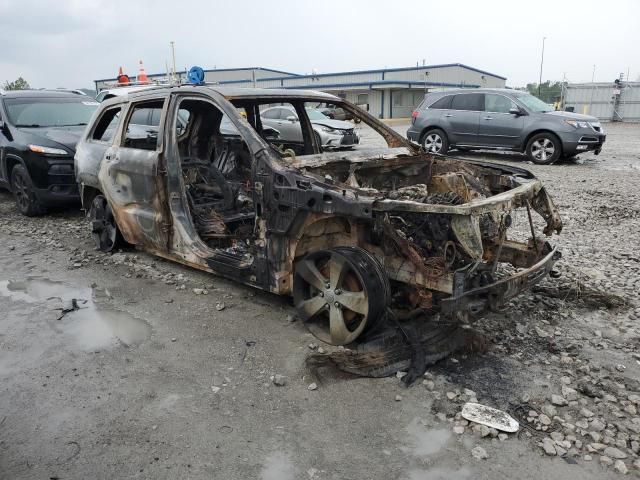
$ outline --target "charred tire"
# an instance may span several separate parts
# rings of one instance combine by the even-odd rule
[[[531,137],[527,143],[525,151],[526,155],[533,163],[541,165],[546,165],[554,163],[562,154],[562,147],[560,139],[554,134],[547,132],[542,132]]]
[[[438,154],[446,154],[449,149],[449,142],[445,132],[439,129],[430,129],[424,133],[421,139],[421,144],[425,151]]]
[[[98,194],[94,198],[91,204],[88,214],[91,224],[91,230],[92,237],[97,248],[104,252],[110,252],[118,248],[125,246],[126,244],[118,227],[112,210],[106,198],[102,195]]]
[[[38,200],[34,191],[33,183],[27,170],[23,165],[17,163],[11,172],[11,184],[17,207],[21,214],[30,217],[46,214],[46,209]]]
[[[317,251],[309,254],[296,263],[294,275],[293,295],[296,308],[309,331],[319,340],[334,345],[346,345],[353,342],[366,331],[371,329],[384,316],[390,297],[390,289],[388,277],[377,259],[363,249],[355,247],[339,247],[334,249]]]

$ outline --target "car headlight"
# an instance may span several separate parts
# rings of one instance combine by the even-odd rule
[[[34,152],[43,154],[60,155],[70,155],[66,150],[55,148],[47,147],[36,145],[28,145],[29,149]]]
[[[565,120],[565,124],[566,123],[574,127],[575,128],[588,128],[590,123],[581,121],[574,120]]]
[[[338,132],[334,129],[326,126],[322,126],[324,127],[321,127],[322,131],[326,132],[327,133],[334,133]]]

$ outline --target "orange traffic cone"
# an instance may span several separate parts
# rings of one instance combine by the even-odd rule
[[[120,65],[117,79],[117,83],[121,85],[128,85],[130,82],[128,75],[124,74],[123,69]]]
[[[145,84],[149,83],[149,80],[145,71],[144,68],[142,60],[139,61],[140,66],[139,71],[137,78],[137,82],[141,84]]]

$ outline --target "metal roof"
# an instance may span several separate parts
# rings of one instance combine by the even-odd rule
[[[374,69],[314,74],[303,75],[261,67],[250,67],[219,69],[204,69],[205,72],[247,71],[254,70],[259,70],[283,74],[287,76],[279,76],[259,78],[255,79],[257,82],[296,78],[294,79],[314,78],[332,76],[394,72],[417,70],[424,70],[444,68],[457,67],[477,72],[478,73],[491,76],[506,81],[506,77],[495,74],[479,69],[460,63],[450,63],[448,64],[440,64],[393,68]],[[109,78],[105,79],[94,80],[94,82],[114,81],[118,78]],[[148,74],[148,77],[154,77],[163,76],[166,74]],[[187,72],[175,72],[178,74],[184,74]]]
[[[228,99],[272,98],[299,97],[316,100],[329,100],[333,101],[341,99],[333,95],[319,91],[304,89],[295,90],[291,89],[248,88],[240,87],[233,87],[214,85],[190,85],[165,86],[155,86],[128,93],[132,98],[145,96],[151,93],[156,93],[166,91],[176,90],[181,92],[200,91],[204,89],[213,90]]]

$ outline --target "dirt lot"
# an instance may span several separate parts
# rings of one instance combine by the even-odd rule
[[[304,361],[314,340],[295,317],[288,300],[256,291],[134,251],[105,255],[94,250],[82,215],[73,211],[57,211],[37,220],[18,216],[8,193],[0,193],[0,437],[0,479],[170,478],[291,480],[296,479],[405,479],[409,480],[515,478],[615,478],[626,471],[638,476],[640,443],[640,353],[638,349],[640,310],[640,125],[608,125],[608,142],[601,156],[583,155],[580,161],[547,166],[526,165],[543,180],[561,208],[566,230],[553,240],[562,246],[561,279],[545,281],[540,290],[514,300],[505,314],[489,314],[475,325],[487,337],[487,352],[459,354],[429,369],[425,379],[405,389],[399,379],[354,379],[324,371],[307,371]],[[506,437],[468,424],[457,415],[465,401],[473,398],[517,416],[527,428]],[[467,153],[463,156],[525,164],[520,155]],[[63,315],[62,307],[72,298],[79,299],[80,310]],[[269,378],[277,373],[286,376],[285,386],[275,386]]]

